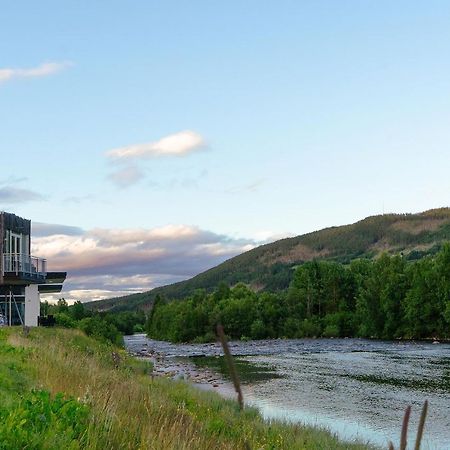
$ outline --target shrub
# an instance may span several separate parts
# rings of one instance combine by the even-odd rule
[[[122,346],[123,344],[123,340],[122,336],[114,325],[107,322],[103,320],[98,317],[88,317],[90,318],[85,318],[78,322],[78,327],[88,335],[93,337],[98,340],[106,342],[108,341],[117,345]]]
[[[339,327],[336,325],[330,324],[326,326],[323,332],[323,336],[326,337],[339,337],[340,333],[339,332]]]
[[[66,313],[59,313],[53,314],[57,325],[67,328],[74,328],[76,325],[76,321],[70,316]]]
[[[254,339],[262,339],[266,337],[266,328],[263,321],[261,319],[257,319],[252,323],[250,331],[251,333],[251,338]]]
[[[305,319],[301,322],[300,327],[300,336],[303,337],[316,337],[321,335],[321,327],[317,319]]]

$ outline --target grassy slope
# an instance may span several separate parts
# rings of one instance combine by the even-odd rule
[[[200,391],[182,382],[150,378],[139,362],[122,353],[120,367],[115,369],[110,351],[119,351],[88,338],[79,331],[56,329],[34,329],[27,338],[17,329],[0,329],[0,418],[0,448],[14,449],[3,441],[12,434],[19,449],[20,435],[28,444],[27,448],[46,449],[72,448],[101,449],[245,449],[364,449],[368,446],[340,443],[326,431],[274,422],[266,423],[253,408],[239,412],[236,402],[221,399],[217,394]],[[51,393],[53,400],[56,393],[63,392],[75,399],[55,409],[56,400],[48,407],[48,399],[42,402],[30,397],[31,388],[45,389]]]
[[[219,265],[188,280],[159,288],[143,293],[86,304],[94,309],[132,310],[149,305],[157,294],[162,294],[171,299],[182,298],[192,294],[196,289],[203,288],[211,292],[222,280],[231,286],[239,282],[247,283],[258,289],[277,290],[286,288],[291,280],[292,268],[297,264],[317,258],[346,262],[358,257],[373,257],[383,252],[397,253],[403,251],[408,258],[418,258],[428,253],[437,251],[442,242],[450,240],[450,208],[441,208],[417,214],[389,214],[370,217],[350,225],[329,228],[304,235],[281,240],[259,247],[230,259]]]

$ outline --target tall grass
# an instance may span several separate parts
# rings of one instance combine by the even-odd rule
[[[330,433],[315,428],[264,421],[255,409],[249,408],[241,411],[237,402],[223,399],[213,392],[205,392],[192,387],[186,383],[148,376],[149,369],[148,364],[130,358],[125,352],[90,339],[78,330],[48,329],[33,329],[27,338],[19,329],[9,329],[7,339],[8,343],[18,351],[7,364],[16,363],[17,375],[27,380],[14,387],[17,402],[25,390],[33,388],[49,391],[54,396],[61,392],[86,406],[89,412],[82,441],[74,442],[72,448],[99,449],[238,449],[242,448],[263,449],[368,449],[366,445],[355,443],[341,443]],[[42,448],[56,448],[43,443]],[[0,374],[4,360],[0,359]],[[14,396],[9,399],[11,405],[15,401]]]

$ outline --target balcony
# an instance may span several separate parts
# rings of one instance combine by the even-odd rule
[[[7,254],[3,254],[2,274],[4,279],[11,278],[18,280],[23,280],[39,282],[45,280],[47,271],[46,268],[46,259],[35,257],[30,255],[15,253],[9,253]]]

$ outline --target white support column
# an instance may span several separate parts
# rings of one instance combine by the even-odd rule
[[[38,317],[40,314],[40,300],[38,286],[37,284],[33,284],[25,287],[25,326],[38,326]]]

